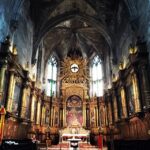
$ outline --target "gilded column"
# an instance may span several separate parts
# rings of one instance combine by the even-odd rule
[[[45,124],[46,114],[46,110],[44,105],[43,104],[42,109],[41,121],[41,125],[44,125]]]
[[[51,126],[53,126],[53,115],[54,109],[52,105],[51,114]]]
[[[52,109],[51,112],[52,110],[51,117],[51,126],[53,126],[53,110],[54,112],[53,107],[52,105]]]
[[[8,91],[8,95],[6,109],[7,111],[11,111],[12,107],[13,97],[14,97],[15,83],[16,82],[15,77],[15,73],[16,72],[12,71],[10,73],[10,78]]]
[[[37,107],[37,113],[36,124],[40,124],[41,112],[41,102],[42,101],[38,100]]]
[[[95,116],[95,128],[97,125],[97,110],[96,106],[94,110]]]
[[[108,119],[109,114],[108,111],[109,113],[108,108],[108,104],[105,108],[106,114],[105,118],[105,122],[106,124],[104,125],[108,126],[109,124],[109,117]]]
[[[66,128],[67,125],[66,120],[66,104],[67,103],[63,104],[63,124]]]
[[[112,124],[112,113],[111,102],[109,102],[108,105],[108,115],[109,125]]]
[[[1,69],[0,67],[0,105],[3,99],[4,91],[4,86],[5,76],[5,72],[7,68],[6,64],[5,66],[4,64]]]
[[[118,109],[116,96],[114,94],[113,101],[114,113],[114,117],[115,121],[118,121]]]
[[[84,101],[83,106],[83,126],[87,127],[86,126],[86,103]]]
[[[98,118],[99,114],[98,107],[96,107],[97,115],[97,128],[99,125],[99,116]]]
[[[99,112],[98,107],[96,107],[97,113],[97,128],[99,125],[99,118],[98,115],[99,117]]]
[[[134,95],[135,107],[135,112],[140,112],[141,110],[141,105],[139,95],[139,88],[138,84],[137,75],[134,73],[132,76],[133,90]]]
[[[35,111],[34,113],[35,101],[35,91],[32,92],[31,101],[31,108],[29,109],[31,109],[30,113],[31,111],[30,115],[30,119],[33,123],[34,119],[34,115]]]
[[[53,126],[54,126],[55,114],[55,106],[53,106]]]
[[[22,100],[21,106],[21,110],[20,114],[21,118],[24,118],[25,117],[25,113],[26,101],[25,96],[26,98],[26,87],[24,85],[23,89]]]
[[[122,118],[127,118],[127,109],[126,98],[125,91],[124,87],[121,87],[121,100],[123,112],[122,110]]]

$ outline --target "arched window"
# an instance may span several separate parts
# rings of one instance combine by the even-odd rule
[[[56,96],[56,87],[57,73],[57,63],[56,58],[52,56],[49,60],[48,63],[48,73],[47,80],[48,78],[47,91],[47,95],[50,96]]]
[[[92,61],[91,63],[90,74],[92,81],[91,79],[90,88],[90,95],[91,97],[96,96],[98,97],[103,95],[103,78],[102,67],[102,63],[101,59],[97,56],[95,56]]]

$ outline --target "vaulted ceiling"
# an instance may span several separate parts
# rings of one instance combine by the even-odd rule
[[[119,4],[119,0],[31,0],[31,15],[34,22],[34,44],[32,60],[35,58],[36,52],[39,44],[43,39],[44,46],[46,50],[45,57],[45,62],[54,51],[58,56],[61,59],[67,56],[68,51],[71,49],[79,49],[84,57],[90,57],[97,53],[97,54],[103,58],[108,51],[112,51],[113,47],[114,47],[113,43],[115,30],[115,22],[118,10]]]

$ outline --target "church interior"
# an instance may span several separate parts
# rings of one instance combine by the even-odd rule
[[[149,150],[150,144],[150,43],[150,0],[44,0],[0,0],[0,149],[5,150],[25,150],[76,149],[94,150],[98,149],[102,150]]]

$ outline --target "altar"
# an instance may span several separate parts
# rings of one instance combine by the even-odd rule
[[[78,146],[79,141],[82,141],[80,140],[82,139],[78,138],[73,137],[73,138],[67,140],[70,142],[70,146],[68,147],[72,148],[71,147],[75,149],[79,147]]]
[[[84,128],[80,127],[68,127],[66,128],[61,130],[60,132],[61,142],[67,142],[68,140],[75,139],[80,139],[80,142],[88,142],[89,138],[89,130],[85,130]]]

